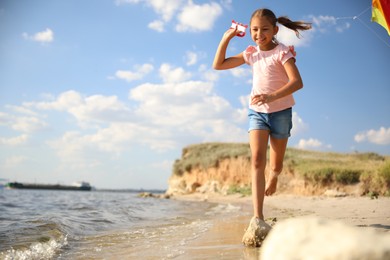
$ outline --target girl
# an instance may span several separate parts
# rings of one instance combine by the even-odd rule
[[[250,22],[250,35],[256,46],[250,46],[243,52],[231,57],[226,58],[226,50],[231,39],[239,33],[237,29],[230,29],[224,33],[216,52],[213,64],[213,69],[222,70],[234,68],[246,63],[252,66],[253,76],[253,85],[250,97],[249,108],[249,134],[251,154],[251,171],[254,218],[264,220],[263,211],[264,195],[270,196],[276,191],[277,179],[283,168],[283,160],[292,125],[292,112],[291,108],[295,103],[292,94],[303,87],[301,76],[295,64],[295,54],[292,48],[287,47],[275,39],[278,29],[277,22],[294,31],[299,38],[299,30],[309,30],[312,24],[300,21],[292,21],[287,17],[276,18],[275,14],[269,9],[258,9],[252,14]],[[270,140],[270,172],[265,185],[265,178],[266,156],[268,144]]]

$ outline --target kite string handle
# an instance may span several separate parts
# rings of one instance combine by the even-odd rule
[[[232,23],[231,27],[232,29],[236,29],[240,32],[236,35],[239,37],[244,37],[246,33],[246,27],[247,29],[248,25],[241,24],[233,20],[232,19]]]

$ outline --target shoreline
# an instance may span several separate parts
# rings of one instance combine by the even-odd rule
[[[346,224],[361,227],[371,227],[379,231],[390,232],[390,197],[385,197],[371,198],[367,196],[346,196],[338,197],[321,195],[315,196],[292,195],[286,194],[278,194],[271,196],[266,196],[264,200],[264,213],[266,221],[273,218],[282,219],[289,217],[308,216],[314,216],[336,220],[340,220]],[[250,196],[243,196],[239,194],[228,195],[214,194],[211,193],[207,194],[193,193],[184,195],[173,195],[171,199],[228,204],[239,206],[246,211],[248,216],[251,216],[252,206],[252,201]]]

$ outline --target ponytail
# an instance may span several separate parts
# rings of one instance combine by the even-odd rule
[[[312,28],[311,23],[306,22],[302,21],[292,21],[286,16],[282,16],[277,18],[277,22],[286,27],[294,31],[297,37],[300,38],[300,34],[299,31],[308,30]]]
[[[302,21],[294,21],[290,20],[287,16],[283,16],[276,18],[275,14],[270,10],[268,9],[258,9],[252,14],[251,19],[256,16],[261,17],[267,17],[273,26],[277,26],[276,25],[277,22],[286,27],[294,31],[296,35],[299,39],[300,35],[299,31],[308,30],[312,28],[311,23]]]

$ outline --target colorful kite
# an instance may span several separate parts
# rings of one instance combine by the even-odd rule
[[[390,35],[390,0],[373,0],[372,3],[372,21],[377,23],[379,24],[386,29],[389,35]]]

